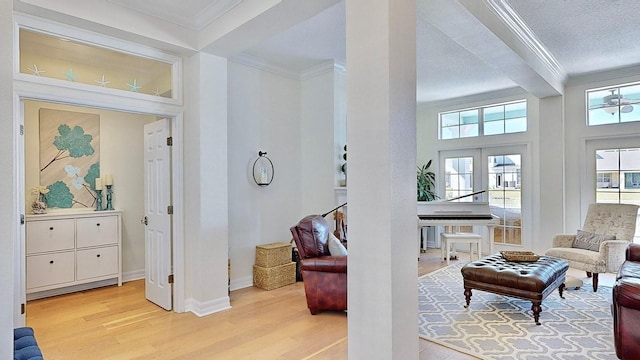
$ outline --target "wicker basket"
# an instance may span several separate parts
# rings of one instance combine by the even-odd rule
[[[295,283],[296,281],[296,262],[290,262],[287,264],[271,267],[262,267],[255,264],[253,268],[253,286],[266,290],[270,290]]]
[[[267,268],[287,264],[292,261],[292,251],[290,243],[278,242],[274,243],[261,245],[256,246],[256,254],[255,265]]]
[[[508,261],[519,262],[536,262],[541,257],[530,251],[501,251],[502,257]]]

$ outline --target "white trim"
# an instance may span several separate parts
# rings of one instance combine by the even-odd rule
[[[184,122],[181,107],[173,105],[158,103],[139,98],[130,98],[117,94],[106,94],[99,92],[59,86],[58,82],[49,85],[41,83],[14,80],[14,92],[21,102],[27,99],[60,103],[119,111],[124,111],[170,117],[174,120],[172,129],[177,139],[182,139]],[[176,141],[173,146],[172,187],[174,206],[174,215],[173,219],[174,287],[174,312],[185,312],[184,300],[185,296],[184,281],[184,227],[183,218],[180,214],[184,214],[183,197],[183,141]],[[15,185],[19,194],[24,194],[24,181]],[[16,161],[22,158],[24,149],[16,149]],[[23,211],[14,203],[14,212],[17,216]],[[14,128],[19,128],[19,119],[17,114],[14,118]],[[17,131],[13,138],[20,136]],[[14,110],[14,114],[18,112]]]
[[[536,35],[509,4],[506,0],[486,0],[485,2],[490,10],[505,24],[520,41],[523,44],[534,54],[547,70],[563,82],[567,80],[567,74],[562,66],[552,54],[537,37]]]
[[[272,65],[258,58],[246,55],[238,55],[230,58],[227,60],[232,62],[268,72],[281,76],[292,79],[296,80],[300,80],[300,75],[284,68]]]
[[[193,312],[197,317],[202,317],[231,308],[229,297],[230,296],[226,296],[215,300],[209,301],[203,303],[196,300],[192,298],[186,299],[185,303],[186,307],[186,311]]]

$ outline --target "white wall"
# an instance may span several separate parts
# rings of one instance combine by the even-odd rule
[[[302,192],[301,215],[321,214],[327,212],[335,207],[334,194],[334,187],[337,186],[336,179],[338,157],[340,153],[339,149],[335,149],[336,122],[334,121],[336,104],[335,90],[336,76],[332,66],[323,73],[301,81],[301,96],[302,100],[301,111],[301,137],[305,141],[301,144],[302,156],[301,162],[302,184]],[[327,214],[327,221],[331,222],[332,216]]]
[[[110,173],[114,179],[113,207],[118,210],[123,210],[122,219],[122,269],[124,279],[144,275],[145,256],[144,227],[139,221],[144,215],[144,187],[143,130],[144,124],[155,121],[154,116],[136,114],[34,101],[25,101],[24,111],[25,133],[25,203],[26,207],[23,211],[29,214],[32,197],[28,190],[39,184],[39,109],[41,108],[98,114],[100,118],[100,164],[101,174]],[[67,211],[71,209],[48,209],[49,214],[59,211]],[[106,206],[106,196],[103,191],[103,206]]]
[[[301,126],[301,87],[299,81],[229,61],[228,72],[228,131],[229,237],[231,268],[231,288],[234,289],[251,285],[256,245],[277,242],[290,242],[291,236],[289,228],[297,223],[301,217],[302,181],[302,153],[303,136]],[[270,186],[260,187],[255,184],[251,174],[253,164],[260,150],[267,152],[274,165],[275,176]]]
[[[5,44],[3,49],[0,53],[0,154],[0,168],[5,169],[0,174],[0,198],[4,199],[0,211],[0,229],[3,229],[4,236],[0,237],[0,244],[3,249],[0,253],[0,286],[5,290],[0,292],[0,346],[0,358],[5,359],[11,358],[13,351],[13,339],[14,313],[20,304],[14,303],[14,241],[20,237],[17,231],[18,198],[17,185],[15,180],[17,172],[14,154],[16,153],[14,139],[15,130],[13,121],[14,99],[12,82],[13,76],[13,60],[12,47],[5,45],[13,43],[13,0],[0,0],[0,43]],[[18,327],[23,324],[14,324]]]
[[[612,125],[586,126],[585,91],[588,89],[640,81],[640,76],[635,68],[631,75],[623,70],[603,73],[592,76],[574,80],[575,85],[566,87],[564,102],[566,125],[564,143],[564,148],[567,160],[565,166],[567,188],[566,197],[566,218],[565,231],[569,233],[573,233],[582,226],[588,204],[595,201],[595,189],[586,187],[585,178],[596,176],[586,173],[587,161],[595,161],[594,157],[589,159],[584,156],[586,141],[591,140],[609,138],[619,139],[630,138],[635,141],[635,147],[640,147],[640,122],[636,122]]]

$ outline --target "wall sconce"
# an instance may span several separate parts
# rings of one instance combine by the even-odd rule
[[[274,167],[272,161],[266,156],[268,152],[259,151],[258,153],[259,157],[254,161],[253,168],[253,178],[255,182],[258,186],[268,186],[272,182],[274,175]]]

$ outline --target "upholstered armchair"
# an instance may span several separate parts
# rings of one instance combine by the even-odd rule
[[[553,240],[553,248],[547,250],[545,255],[561,258],[567,260],[570,267],[585,271],[588,277],[593,277],[593,290],[597,292],[598,280],[598,274],[607,272],[616,273],[624,261],[626,248],[633,239],[636,227],[636,220],[639,206],[628,204],[590,204],[582,230],[578,230],[576,234],[560,234],[555,236]]]
[[[315,315],[320,310],[347,310],[347,256],[332,256],[329,250],[330,236],[330,230],[327,222],[322,215],[312,215],[304,218],[295,226],[290,228],[301,260],[301,269],[305,290],[307,304],[311,314]]]

